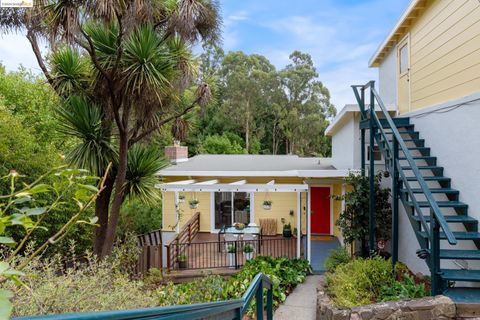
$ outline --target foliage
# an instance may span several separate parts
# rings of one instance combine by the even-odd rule
[[[338,201],[345,200],[345,210],[341,212],[336,224],[340,227],[345,243],[350,244],[356,241],[360,241],[362,245],[362,257],[368,255],[368,249],[366,248],[369,229],[368,227],[369,221],[369,177],[350,172],[345,182],[349,187],[345,195],[332,197]],[[386,240],[390,239],[391,233],[391,225],[392,213],[391,206],[389,202],[390,194],[390,189],[381,187],[382,176],[383,172],[379,172],[375,177],[375,223],[376,221],[375,235],[377,240]],[[374,248],[369,249],[374,250]]]
[[[399,281],[395,281],[392,286],[388,286],[384,285],[381,289],[378,301],[389,301],[405,299],[409,299],[420,298],[428,295],[424,283],[416,283],[414,277],[405,273],[401,275],[402,279]]]
[[[235,245],[231,245],[231,244],[227,246],[227,253],[236,253],[236,247]]]
[[[25,286],[20,279],[25,275],[24,271],[35,258],[43,253],[47,248],[63,239],[75,225],[83,224],[88,225],[94,225],[96,219],[88,216],[88,209],[94,202],[99,193],[99,189],[94,185],[98,178],[88,176],[85,170],[69,169],[57,169],[51,176],[51,184],[44,183],[46,179],[43,175],[30,184],[25,183],[19,188],[21,177],[16,171],[11,171],[7,176],[0,178],[1,182],[9,187],[9,193],[0,196],[0,245],[10,247],[12,251],[4,251],[3,258],[0,262],[0,282],[6,282],[14,285]],[[66,222],[57,229],[49,231],[44,225],[45,218],[63,209],[71,200],[77,204],[77,212],[68,218]],[[19,254],[23,252],[27,243],[38,230],[48,231],[49,238],[38,246],[32,243],[32,250],[23,254],[22,260],[16,264]],[[10,313],[10,309],[8,292],[3,290],[0,299],[1,313],[6,314]],[[11,236],[11,229],[20,228],[24,231],[22,238],[16,239]],[[102,180],[100,188],[104,185]]]
[[[334,272],[338,266],[343,265],[350,262],[352,259],[350,255],[347,251],[345,247],[339,247],[339,248],[331,250],[330,251],[328,256],[325,260],[324,264],[325,268],[328,272]]]
[[[260,272],[264,273],[273,283],[273,289],[274,307],[276,307],[285,300],[287,296],[297,284],[304,282],[307,275],[311,270],[308,261],[301,259],[275,258],[267,256],[260,256],[246,262],[240,272],[230,278],[224,291],[224,297],[229,299],[236,298],[241,298],[256,274]]]
[[[243,248],[243,252],[246,253],[250,253],[254,252],[254,248],[253,245],[249,244],[245,244]]]
[[[345,264],[340,265],[335,269],[335,273],[326,273],[326,280],[327,289],[335,304],[340,307],[351,307],[376,302],[384,287],[388,287],[393,285],[396,280],[392,271],[392,265],[391,260],[386,260],[381,257],[376,256],[368,259],[357,258]]]
[[[267,206],[271,206],[273,202],[271,201],[273,200],[264,200],[263,203],[263,205]]]
[[[189,200],[189,205],[194,206],[198,205],[200,203],[198,199],[194,198]]]
[[[130,279],[127,274],[120,271],[122,264],[121,260],[109,259],[100,262],[93,255],[88,255],[81,260],[70,257],[70,267],[65,269],[64,257],[58,256],[46,259],[36,259],[24,270],[27,275],[24,279],[26,286],[22,287],[9,286],[15,293],[14,302],[14,316],[41,315],[53,313],[61,313],[142,308],[155,306],[156,300],[150,291],[144,287],[142,282]]]
[[[238,141],[238,140],[234,138],[239,137],[234,134],[225,134],[220,135],[216,134],[215,135],[207,136],[200,146],[199,151],[200,153],[213,154],[243,154],[247,152]]]
[[[223,299],[223,293],[226,281],[221,276],[215,275],[209,275],[193,281],[176,285],[170,282],[155,291],[155,295],[160,306],[166,306],[180,304],[188,304],[208,302],[218,301]]]
[[[161,202],[153,205],[144,204],[137,200],[127,200],[124,204],[121,210],[119,225],[117,230],[117,234],[120,239],[124,239],[127,233],[140,234],[144,234],[161,228],[162,223],[161,206]]]

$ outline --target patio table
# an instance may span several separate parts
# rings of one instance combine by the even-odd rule
[[[259,252],[260,252],[261,240],[262,236],[261,227],[257,226],[248,226],[242,229],[238,229],[233,226],[225,226],[218,232],[219,251],[221,250],[220,247],[220,241],[221,243],[220,236],[222,234],[234,234],[242,236],[245,234],[249,234],[258,235]]]

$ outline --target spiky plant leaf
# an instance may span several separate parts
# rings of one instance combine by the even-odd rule
[[[62,107],[57,110],[60,120],[60,126],[59,131],[69,136],[74,136],[80,140],[65,156],[67,161],[71,164],[83,169],[86,169],[99,177],[103,174],[110,161],[116,162],[117,154],[111,140],[110,129],[105,127],[102,123],[103,113],[101,109],[94,104],[90,103],[84,98],[76,96],[72,96]]]
[[[128,154],[128,159],[126,179],[124,190],[126,196],[130,198],[135,198],[140,200],[145,203],[152,204],[158,203],[160,200],[160,190],[154,186],[158,183],[158,177],[157,175],[160,170],[168,165],[168,161],[166,161],[162,154],[155,146],[136,144],[129,149]]]

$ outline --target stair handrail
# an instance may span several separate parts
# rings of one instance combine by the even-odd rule
[[[365,90],[370,89],[371,97],[375,100],[370,102],[372,106],[376,101],[384,117],[391,129],[394,137],[391,141],[396,140],[410,166],[415,177],[431,209],[431,213],[433,213],[440,226],[443,231],[448,242],[453,245],[457,244],[457,240],[448,225],[441,211],[412,156],[406,144],[391,117],[378,93],[374,87],[374,81],[370,81],[364,85],[353,85],[352,87],[361,110],[362,118],[366,119],[368,114],[373,117],[376,127],[382,134],[391,154],[393,154],[393,147],[386,138],[386,134],[375,112],[368,112],[365,108]],[[430,239],[432,237],[427,226],[425,218],[421,209],[417,202],[404,173],[398,159],[393,159],[397,165],[398,171],[404,183],[416,210],[419,215],[425,231]],[[380,143],[378,136],[374,136],[378,144]],[[359,88],[362,94],[357,93]]]
[[[272,282],[267,276],[262,273],[258,273],[253,279],[243,296],[239,299],[184,305],[138,309],[76,313],[71,313],[37,316],[19,317],[13,319],[22,320],[30,319],[35,320],[105,320],[118,319],[122,320],[161,319],[177,319],[188,320],[212,318],[217,319],[224,319],[241,320],[248,310],[254,298],[256,302],[256,319],[263,320],[264,316],[263,303],[263,289],[267,289],[267,311],[266,309],[267,320],[273,320],[273,293]]]

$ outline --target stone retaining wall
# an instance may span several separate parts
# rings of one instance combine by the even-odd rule
[[[396,301],[375,304],[356,307],[349,309],[340,309],[335,307],[329,297],[324,290],[322,283],[317,290],[317,320],[417,320],[439,320],[480,319],[480,304],[456,306],[452,300],[445,296],[426,297],[420,299]]]

